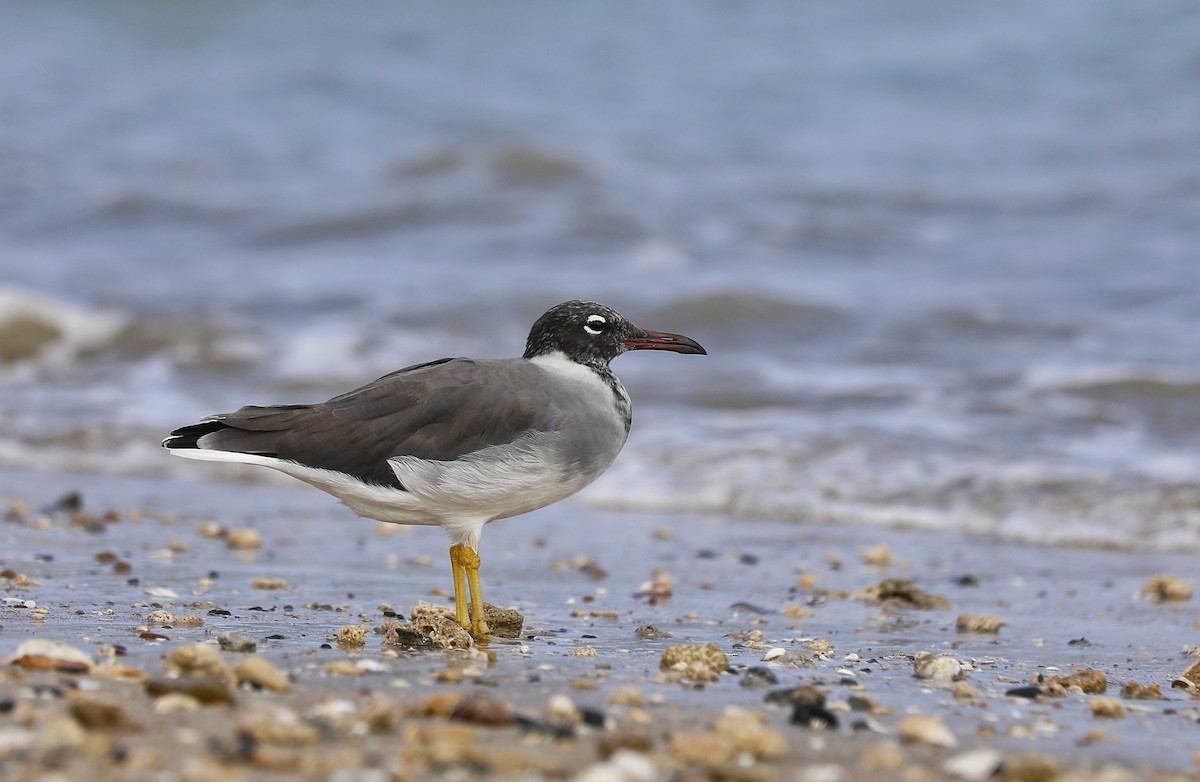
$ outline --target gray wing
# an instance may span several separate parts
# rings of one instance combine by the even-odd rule
[[[527,431],[553,431],[560,426],[559,414],[538,404],[535,394],[538,371],[522,359],[485,361],[457,358],[417,365],[393,372],[360,388],[316,405],[250,406],[176,431],[164,444],[170,447],[195,447],[273,456],[313,467],[340,471],[376,484],[401,486],[386,460],[404,455],[433,460],[452,460],[485,447],[510,443]]]

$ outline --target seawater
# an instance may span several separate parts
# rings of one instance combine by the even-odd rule
[[[583,498],[604,507],[974,531],[1034,542],[1200,549],[1200,330],[1200,59],[1200,10],[1187,3],[898,4],[867,0],[840,4],[675,2],[588,7],[542,2],[477,7],[134,2],[26,4],[5,8],[0,47],[0,465],[155,474],[196,469],[166,458],[156,441],[173,426],[246,403],[317,401],[403,365],[443,355],[515,356],[539,312],[565,298],[601,299],[648,327],[688,333],[709,348],[709,358],[632,354],[615,365],[635,399],[635,427],[625,454]]]

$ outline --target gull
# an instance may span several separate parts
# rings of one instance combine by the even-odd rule
[[[706,355],[699,343],[682,335],[640,328],[607,305],[575,299],[552,307],[531,326],[523,357],[499,359],[444,358],[403,368],[320,404],[250,405],[176,429],[161,444],[173,454],[194,459],[266,466],[331,494],[360,516],[394,524],[440,526],[449,534],[456,622],[479,641],[488,638],[479,577],[481,532],[489,522],[530,512],[566,498],[590,484],[610,466],[627,440],[632,418],[630,396],[610,367],[610,361],[629,350],[657,350]]]

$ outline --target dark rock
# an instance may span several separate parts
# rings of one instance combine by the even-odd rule
[[[188,695],[203,705],[233,705],[234,699],[228,685],[224,680],[216,677],[193,677],[181,679],[154,678],[145,682],[145,690],[150,697],[155,698],[172,693]]]
[[[739,682],[740,687],[752,689],[780,684],[777,676],[771,669],[764,666],[753,666],[746,670]]]
[[[1005,696],[1029,699],[1036,699],[1044,695],[1044,691],[1041,687],[1029,685],[1009,689],[1005,692]]]
[[[256,651],[258,644],[256,639],[230,631],[220,633],[216,638],[220,647],[223,651],[246,653],[252,653]]]
[[[798,702],[794,705],[791,717],[792,724],[815,729],[835,729],[839,726],[837,717],[822,704]]]

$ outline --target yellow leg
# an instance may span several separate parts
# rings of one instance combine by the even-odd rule
[[[464,547],[461,555],[470,591],[471,609],[471,624],[469,631],[474,638],[480,641],[487,640],[489,633],[484,617],[482,594],[479,577],[479,570],[481,559],[477,553],[469,548]]]
[[[462,544],[455,544],[450,547],[449,554],[451,564],[454,589],[456,622],[464,629],[470,630],[467,602],[467,589],[465,563],[463,557],[464,552],[468,551],[467,547]]]
[[[483,615],[483,603],[479,575],[481,560],[477,552],[463,544],[456,544],[450,547],[449,553],[452,569],[455,600],[455,618],[457,623],[477,640],[484,641],[490,636]],[[468,611],[468,598],[471,606]]]

